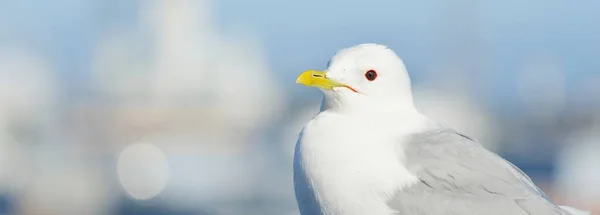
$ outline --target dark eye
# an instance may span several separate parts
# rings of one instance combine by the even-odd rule
[[[376,79],[377,77],[377,72],[374,70],[368,70],[365,74],[366,79],[370,81],[372,81]]]

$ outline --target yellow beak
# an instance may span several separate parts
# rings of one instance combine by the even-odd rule
[[[310,70],[306,70],[297,77],[296,83],[311,87],[315,87],[327,90],[331,90],[335,87],[346,87],[346,85],[336,82],[326,77],[326,73],[322,71]]]

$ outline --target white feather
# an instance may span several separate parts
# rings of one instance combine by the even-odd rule
[[[416,182],[417,178],[409,172],[402,164],[401,143],[403,135],[396,132],[394,136],[384,135],[392,133],[381,130],[376,130],[374,126],[366,124],[359,118],[333,112],[324,111],[305,127],[302,138],[298,143],[301,157],[297,160],[303,168],[294,171],[304,171],[315,194],[325,214],[342,214],[346,215],[357,214],[392,214],[391,209],[387,206],[386,202],[397,190]],[[419,121],[414,119],[404,125],[391,122],[394,120],[387,118],[370,118],[379,124],[407,131],[412,130]]]
[[[294,182],[301,215],[391,215],[396,213],[387,204],[394,193],[419,181],[417,177],[407,170],[404,161],[406,155],[403,148],[409,135],[440,127],[437,123],[418,113],[413,103],[410,79],[402,61],[393,51],[384,46],[373,44],[364,44],[341,50],[332,58],[325,78],[351,87],[355,92],[345,87],[339,87],[332,90],[324,90],[324,98],[321,112],[305,126],[296,146],[294,162]],[[376,70],[378,75],[375,80],[366,80],[364,73],[370,70]],[[563,206],[562,208],[576,214],[586,214],[575,209]]]
[[[327,215],[390,215],[394,212],[386,203],[394,192],[417,181],[416,176],[410,173],[403,164],[402,142],[406,135],[420,131],[430,126],[431,120],[415,111],[410,94],[410,87],[405,85],[390,86],[390,92],[381,93],[379,87],[370,87],[369,85],[377,84],[409,83],[403,64],[390,49],[376,45],[363,45],[341,51],[333,58],[327,74],[328,78],[348,84],[360,92],[356,93],[344,88],[337,88],[332,91],[324,91],[323,110],[310,122],[305,127],[296,147],[295,174],[305,176],[306,180],[297,180],[296,189],[312,189],[299,191],[302,193],[314,193],[317,205],[304,207],[320,208],[320,213]],[[363,70],[376,69],[382,79],[379,83],[362,81]],[[362,55],[365,50],[377,58],[377,65],[369,65]],[[387,64],[380,60],[391,57],[398,60]],[[391,79],[396,78],[394,83],[383,78]],[[301,196],[297,198],[310,198],[311,196]]]

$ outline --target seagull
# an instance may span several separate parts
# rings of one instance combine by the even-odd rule
[[[299,75],[296,83],[320,89],[324,95],[319,113],[303,127],[295,147],[293,167],[295,196],[301,215],[439,215],[443,214],[462,215],[475,214],[498,215],[549,215],[590,214],[589,212],[556,204],[534,184],[528,176],[508,161],[481,146],[477,141],[442,124],[418,112],[413,103],[410,78],[403,62],[394,51],[384,45],[367,43],[339,50],[330,60],[325,71],[307,70]]]

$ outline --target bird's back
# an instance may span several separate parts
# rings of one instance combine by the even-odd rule
[[[534,215],[571,214],[556,205],[519,169],[499,156],[485,149],[475,141],[450,129],[421,133],[413,136],[412,140],[404,146],[407,168],[420,179],[418,183],[414,185],[397,192],[393,199],[389,201],[390,207],[402,214],[489,214]]]

